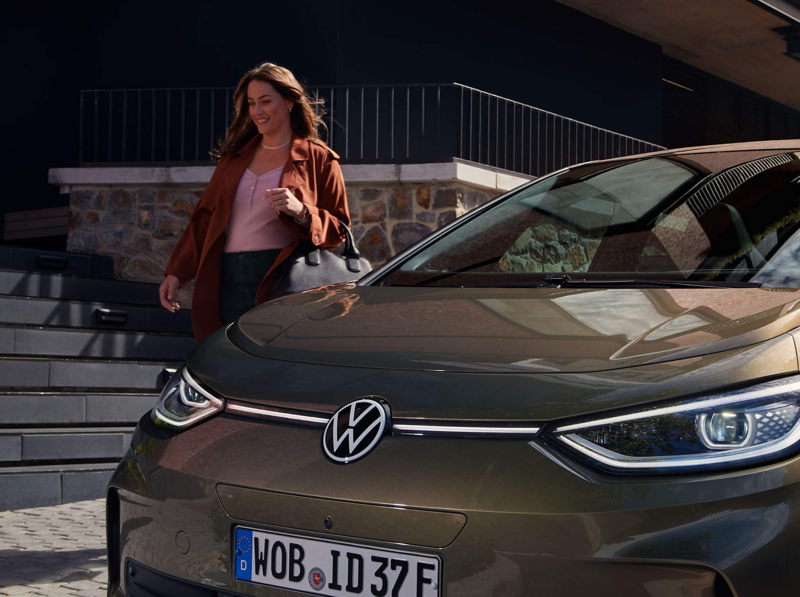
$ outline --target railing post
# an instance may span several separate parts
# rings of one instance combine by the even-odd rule
[[[199,161],[199,135],[200,113],[200,89],[196,88],[195,92],[196,94],[195,135],[195,161]]]
[[[379,96],[380,87],[376,86],[376,128],[375,135],[376,133],[375,142],[375,159],[377,160],[379,157],[379,107],[380,103]]]
[[[83,163],[84,149],[84,98],[85,92],[81,90],[80,99],[79,132],[79,165]]]
[[[108,142],[107,161],[110,162],[112,161],[112,139],[113,105],[113,91],[108,91]]]
[[[122,92],[123,96],[123,116],[122,139],[122,162],[126,161],[127,129],[127,93],[124,89]]]
[[[364,88],[362,85],[361,90],[361,104],[360,108],[361,112],[360,117],[360,159],[364,160],[363,159],[364,155]]]
[[[94,110],[95,114],[94,125],[94,138],[93,159],[94,163],[98,161],[98,154],[99,132],[99,108],[98,93],[96,90],[94,93]]]

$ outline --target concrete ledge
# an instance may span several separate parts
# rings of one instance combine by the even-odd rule
[[[440,163],[414,164],[346,164],[341,166],[346,183],[425,182],[447,181],[462,182],[487,189],[507,191],[533,179],[527,176],[501,172],[489,167],[455,161]],[[74,187],[95,186],[143,186],[188,185],[204,186],[209,182],[214,170],[213,166],[155,168],[151,167],[59,168],[50,169],[48,179],[51,184],[60,185],[62,193],[67,193]]]
[[[215,166],[193,166],[191,167],[114,167],[100,168],[94,167],[72,168],[54,168],[49,170],[48,180],[51,184],[60,185],[64,193],[64,187],[106,185],[110,186],[125,185],[145,186],[150,185],[185,185],[190,184],[205,185],[209,182]]]

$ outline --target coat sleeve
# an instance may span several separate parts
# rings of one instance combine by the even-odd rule
[[[350,226],[350,218],[343,175],[337,159],[328,153],[322,162],[320,170],[317,174],[317,206],[307,206],[311,220],[307,230],[300,226],[297,227],[301,237],[310,241],[315,245],[324,248],[334,248],[343,242],[344,234],[338,220],[342,220],[346,225]]]
[[[223,158],[216,168],[208,185],[196,207],[187,226],[172,252],[164,274],[177,276],[181,288],[196,277],[202,252],[212,215],[217,205],[222,186],[222,169],[228,158]]]

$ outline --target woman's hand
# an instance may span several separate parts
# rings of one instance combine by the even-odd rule
[[[275,209],[278,214],[284,213],[296,220],[303,220],[307,215],[307,209],[305,205],[297,199],[289,189],[285,188],[268,189],[264,195],[264,199],[268,200],[271,207]]]
[[[167,275],[159,288],[160,302],[164,307],[174,313],[176,311],[180,309],[180,305],[173,300],[180,284],[179,279],[173,275]]]

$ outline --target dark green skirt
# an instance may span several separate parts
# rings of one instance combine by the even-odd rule
[[[265,275],[280,253],[280,249],[259,251],[230,253],[223,253],[221,277],[220,304],[220,313],[223,324],[226,325],[234,321],[246,312],[255,307],[255,298],[257,290]]]

